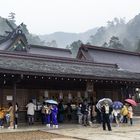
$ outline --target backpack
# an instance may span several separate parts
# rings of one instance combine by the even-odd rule
[[[121,114],[124,116],[128,115],[128,109],[125,107],[123,107],[121,111]]]

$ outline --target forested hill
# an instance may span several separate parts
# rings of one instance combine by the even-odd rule
[[[83,33],[75,34],[77,33],[72,33],[56,32],[52,34],[44,35],[40,36],[41,39],[45,41],[45,43],[53,41],[53,43],[58,45],[58,47],[65,47],[73,49],[73,51],[77,50],[76,46],[79,47],[79,41],[81,41],[81,43],[88,43],[88,44],[100,46],[113,48],[118,49],[122,49],[132,51],[140,51],[140,14],[139,14],[136,16],[128,22],[126,23],[124,18],[114,18],[114,20],[113,21],[109,21],[107,22],[107,26],[103,26],[99,28],[94,28]]]
[[[119,42],[120,46],[119,49],[123,49],[133,51],[140,51],[140,14],[139,14],[136,16],[131,20],[127,23],[126,24],[124,19],[113,18],[115,19],[113,21],[108,22],[107,26],[103,27],[100,27],[97,31],[95,35],[90,36],[89,40],[88,41],[90,44],[100,46],[110,47],[115,48],[115,46],[113,47],[111,43],[114,41]]]
[[[24,24],[22,24],[22,29],[26,36],[28,40],[29,45],[30,44],[45,45],[44,41],[43,41],[36,35],[29,33],[29,32],[26,25]],[[6,18],[4,18],[0,17],[0,35],[5,35],[6,34],[5,31],[12,31],[12,30],[8,25],[6,22]],[[15,20],[8,20],[13,27],[16,28],[17,26],[14,21]]]
[[[50,34],[42,35],[40,36],[31,34],[28,30],[26,25],[22,23],[22,26],[23,30],[27,37],[29,44],[33,44],[44,45],[52,47],[57,47],[70,48],[75,55],[76,55],[78,49],[81,43],[88,43],[88,44],[100,46],[113,48],[118,49],[122,49],[132,51],[140,51],[140,14],[139,14],[136,16],[128,22],[126,23],[124,19],[120,18],[121,19],[116,18],[115,17],[113,21],[107,21],[107,26],[103,26],[99,28],[94,28],[82,33],[71,33],[61,32],[57,32]],[[11,29],[7,24],[5,18],[0,17],[0,35],[4,35],[6,31],[10,31]],[[10,22],[14,28],[17,26],[14,21],[10,20]]]
[[[58,47],[60,47],[64,48],[68,45],[69,45],[75,41],[80,40],[84,43],[86,43],[88,39],[90,36],[95,34],[98,28],[94,28],[92,29],[85,31],[87,32],[77,33],[61,32],[56,32],[51,34],[41,35],[40,34],[40,38],[46,42],[46,45],[49,45],[50,42],[55,41],[56,41]]]

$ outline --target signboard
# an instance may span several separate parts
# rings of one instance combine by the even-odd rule
[[[7,96],[6,97],[7,102],[8,101],[12,101],[13,100],[13,96],[9,95]]]

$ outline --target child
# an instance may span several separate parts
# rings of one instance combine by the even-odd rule
[[[4,116],[5,116],[3,109],[0,109],[0,128],[4,128],[3,124],[4,120]]]

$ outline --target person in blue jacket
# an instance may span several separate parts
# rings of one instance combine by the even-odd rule
[[[51,111],[52,119],[53,128],[58,128],[58,120],[57,119],[58,109],[57,105],[52,105]]]

